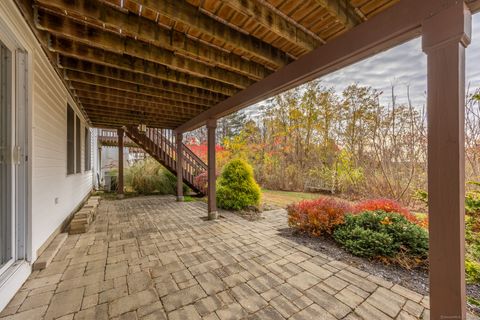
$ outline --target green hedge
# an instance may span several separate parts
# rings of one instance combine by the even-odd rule
[[[427,231],[415,224],[409,221],[399,213],[379,211],[367,211],[357,214],[350,214],[345,217],[345,224],[338,227],[334,233],[334,239],[355,255],[366,257],[394,257],[400,254],[406,255],[410,257],[426,258],[428,253],[428,235]]]

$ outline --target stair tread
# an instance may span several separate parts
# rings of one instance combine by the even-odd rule
[[[140,133],[135,127],[130,127],[125,129],[126,135],[139,146],[143,148],[147,153],[164,166],[172,173],[176,175],[176,162],[175,158],[176,152],[173,141],[169,141],[167,136],[165,136],[162,132],[159,140],[159,133],[144,134]],[[191,168],[195,170],[202,169],[206,170],[207,166],[202,160],[195,155],[193,153],[188,147],[184,145],[184,149],[187,154],[187,158],[191,163]],[[195,191],[202,194],[206,192],[203,187],[196,184],[194,180],[194,175],[190,172],[188,172],[184,167],[183,182]]]
[[[69,234],[65,233],[59,233],[54,239],[44,251],[38,259],[34,262],[33,266],[33,270],[40,270],[44,269],[50,264],[57,253],[63,244],[66,240]]]

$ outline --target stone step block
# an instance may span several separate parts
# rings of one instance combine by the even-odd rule
[[[41,255],[34,263],[33,266],[33,270],[42,270],[46,268],[52,261],[55,256],[63,244],[66,240],[69,234],[65,233],[59,233],[54,239],[47,248]]]

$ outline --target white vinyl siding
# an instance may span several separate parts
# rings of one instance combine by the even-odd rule
[[[81,116],[81,113],[56,72],[15,4],[13,0],[1,0],[0,5],[0,28],[2,23],[8,31],[14,35],[15,39],[25,50],[29,59],[28,72],[29,79],[30,125],[28,129],[30,144],[30,195],[29,204],[31,212],[31,241],[29,250],[34,261],[37,256],[37,251],[59,227],[68,216],[92,190],[92,171],[67,175],[67,104],[71,105],[77,115]],[[86,124],[84,118],[80,118],[81,126],[81,134]],[[81,160],[83,158],[84,144],[80,143]]]

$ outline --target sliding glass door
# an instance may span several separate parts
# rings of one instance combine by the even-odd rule
[[[14,249],[14,240],[15,235],[14,222],[14,212],[12,203],[13,177],[14,169],[12,161],[12,149],[13,145],[12,122],[12,53],[4,44],[0,42],[0,270],[4,269],[13,259],[15,254]]]

